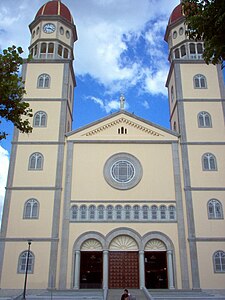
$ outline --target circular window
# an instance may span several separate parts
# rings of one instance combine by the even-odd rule
[[[32,34],[32,38],[34,38],[35,34],[35,29]]]
[[[38,25],[36,32],[36,34],[39,34],[39,29],[40,29]]]
[[[183,27],[180,27],[179,32],[180,35],[183,35],[184,30]]]
[[[177,31],[174,31],[173,34],[173,38],[176,39],[177,37]]]
[[[142,167],[138,159],[132,155],[127,153],[119,153],[110,157],[106,162],[104,168],[104,177],[108,184],[117,189],[124,190],[130,189],[137,185],[141,179],[142,177]]]

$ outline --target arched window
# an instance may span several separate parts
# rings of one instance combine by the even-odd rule
[[[43,168],[43,163],[44,159],[42,154],[37,152],[35,153],[34,153],[30,156],[29,161],[29,170],[42,170]]]
[[[41,43],[41,54],[45,54],[47,51],[47,44],[45,43]]]
[[[211,117],[209,113],[207,112],[203,112],[205,111],[201,112],[198,115],[198,126],[200,127],[204,127],[208,128],[212,127]]]
[[[128,220],[131,218],[131,206],[129,205],[127,205],[124,207],[125,211],[125,219]]]
[[[196,74],[198,75],[195,75],[193,79],[194,81],[194,88],[198,88],[200,89],[207,88],[206,78],[205,76],[201,74]]]
[[[176,131],[177,131],[177,126],[176,121],[174,121],[173,126],[173,130]]]
[[[225,252],[220,250],[220,251],[215,252],[213,255],[213,259],[214,271],[220,273],[224,273],[225,271]]]
[[[71,208],[71,219],[74,220],[78,219],[78,206],[77,205],[73,205]]]
[[[208,203],[208,218],[211,219],[222,219],[223,217],[223,213],[222,204],[216,199],[211,199]]]
[[[47,117],[46,113],[42,111],[38,111],[36,114],[35,112],[33,125],[35,127],[46,127],[47,123]]]
[[[152,220],[156,220],[157,219],[158,207],[156,205],[152,205],[151,208],[151,218]]]
[[[18,260],[18,273],[25,273],[26,271],[26,266],[27,268],[27,272],[29,273],[33,273],[34,267],[34,255],[30,250],[29,255],[29,261],[28,258],[28,251],[25,251],[21,253]],[[27,263],[28,260],[28,265]]]
[[[197,43],[197,52],[198,54],[202,54],[203,52],[203,45],[201,43]]]
[[[58,45],[58,55],[61,56],[62,56],[63,47],[60,45]]]
[[[112,205],[108,205],[107,208],[107,218],[108,220],[112,220],[113,218],[113,206]]]
[[[186,49],[185,45],[182,45],[181,48],[181,57],[184,57],[186,54]]]
[[[49,54],[53,54],[54,52],[54,43],[49,43],[48,46],[48,52]]]
[[[103,205],[99,205],[98,208],[98,219],[103,220],[104,218],[104,213],[105,207]]]
[[[160,208],[160,219],[165,220],[166,218],[166,206],[165,205],[161,205]]]
[[[189,44],[190,54],[195,54],[196,53],[195,44],[193,43],[191,43]]]
[[[213,171],[217,170],[217,167],[216,158],[213,154],[209,153],[205,153],[202,157],[202,167],[204,171]]]
[[[134,215],[134,219],[137,220],[139,219],[140,209],[139,205],[134,205],[133,209]]]
[[[175,206],[171,205],[169,207],[169,219],[171,220],[175,220]]]
[[[87,209],[86,205],[81,205],[80,208],[80,218],[81,220],[85,220],[87,217]]]
[[[37,87],[40,88],[49,88],[50,86],[50,76],[47,74],[41,74],[38,78]]]
[[[143,219],[146,220],[149,218],[149,209],[147,205],[145,205],[142,207]]]
[[[37,45],[35,45],[34,50],[34,56],[38,55],[37,54],[37,48],[38,50]]]
[[[64,53],[63,57],[66,58],[68,58],[69,54],[68,49],[66,48],[64,48]]]
[[[116,218],[117,220],[121,220],[122,218],[122,206],[120,205],[118,205],[115,207],[116,211]]]
[[[24,218],[27,219],[37,219],[39,214],[39,204],[37,200],[35,199],[30,199],[25,203],[24,208]]]
[[[172,85],[171,90],[171,102],[175,101],[174,100],[174,87]]]
[[[95,218],[96,207],[94,205],[90,205],[89,208],[89,219],[94,220]]]
[[[175,48],[175,58],[180,58],[180,55],[178,47],[176,50]]]

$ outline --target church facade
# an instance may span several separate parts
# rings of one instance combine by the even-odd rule
[[[23,285],[25,272],[29,271],[29,289],[102,289],[125,288],[170,289],[224,289],[225,275],[225,222],[224,218],[225,200],[225,94],[221,66],[206,65],[202,59],[203,43],[188,40],[185,34],[185,26],[180,4],[175,8],[170,17],[165,35],[169,48],[170,69],[166,84],[168,88],[171,131],[125,111],[121,100],[121,109],[117,112],[72,132],[73,93],[76,82],[73,67],[73,46],[78,37],[70,10],[60,1],[49,1],[40,8],[30,26],[31,36],[30,51],[34,59],[24,62],[23,71],[26,93],[25,101],[29,102],[34,114],[32,121],[33,132],[27,136],[15,130],[13,140],[1,231],[0,272],[0,289],[20,289]]]

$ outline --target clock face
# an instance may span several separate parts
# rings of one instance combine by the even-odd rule
[[[45,33],[51,33],[55,31],[55,25],[51,23],[48,23],[44,25],[43,30]]]

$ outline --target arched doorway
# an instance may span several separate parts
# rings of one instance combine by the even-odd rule
[[[102,247],[98,240],[93,239],[89,239],[83,243],[81,247],[80,268],[80,288],[102,288],[103,274],[103,256]]]
[[[138,245],[134,239],[127,235],[121,235],[114,238],[111,242],[109,246],[109,288],[139,288],[139,262]]]
[[[144,257],[145,265],[145,285],[147,289],[167,289],[168,287],[167,263],[167,253],[165,244],[161,241],[157,239],[152,239],[146,244],[145,249]]]

